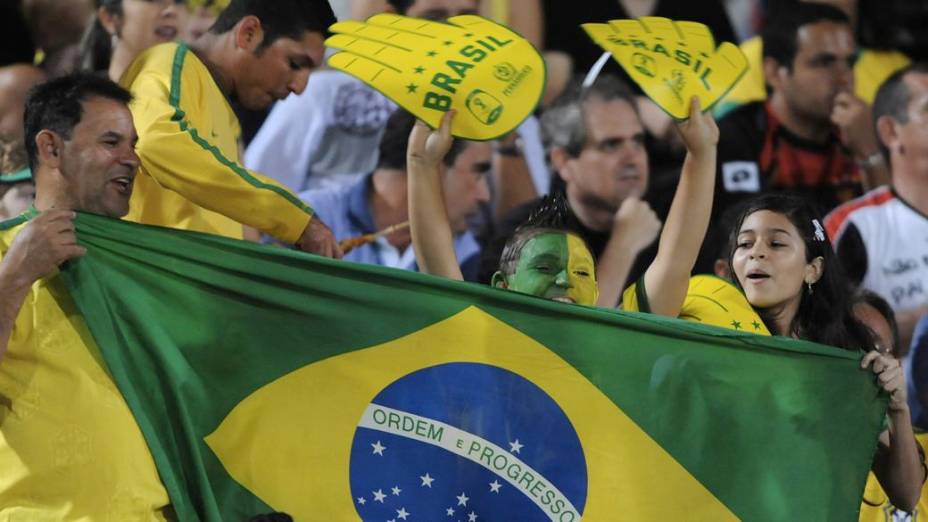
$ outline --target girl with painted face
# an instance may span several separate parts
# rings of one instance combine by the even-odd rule
[[[502,255],[500,270],[492,277],[494,286],[560,301],[594,306],[598,295],[593,257],[583,240],[563,230],[564,214],[564,201],[550,200],[536,211],[507,244]],[[433,131],[423,122],[417,121],[410,136],[407,153],[410,228],[418,265],[422,272],[458,280],[464,280],[454,253],[452,229],[448,219],[441,188],[441,165],[453,142],[450,129],[454,111],[448,111],[443,119],[439,130]]]
[[[82,44],[82,68],[86,70],[106,72],[110,79],[118,82],[122,75],[138,54],[155,45],[174,41],[183,35],[186,30],[187,16],[186,0],[95,0],[97,8],[95,20],[85,35]]]
[[[594,259],[586,243],[577,235],[569,232],[566,228],[567,215],[566,202],[562,197],[546,197],[525,223],[513,235],[506,243],[501,256],[499,269],[494,275],[491,282],[494,287],[513,290],[557,301],[592,306],[597,302],[598,293]]]
[[[746,204],[732,232],[729,264],[736,283],[771,333],[830,345],[845,349],[867,351],[861,362],[861,368],[870,368],[890,398],[888,411],[889,429],[880,435],[880,445],[874,459],[872,470],[895,507],[910,512],[918,502],[925,473],[914,437],[902,368],[897,360],[889,354],[877,352],[874,334],[857,319],[853,310],[855,301],[819,218],[807,201],[796,196],[773,194],[759,197]]]

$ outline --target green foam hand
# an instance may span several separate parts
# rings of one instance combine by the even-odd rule
[[[696,95],[704,111],[709,109],[732,88],[748,68],[747,58],[735,44],[724,42],[716,48],[713,36],[705,25],[693,22],[675,21],[660,17],[644,17],[637,20],[613,20],[606,23],[589,23],[582,26],[596,44],[611,53],[613,57],[652,100],[673,118],[683,120],[689,117],[689,100]]]
[[[457,111],[451,134],[464,139],[489,140],[509,133],[534,111],[543,93],[546,72],[543,59],[529,42],[504,26],[475,15],[456,16],[443,23],[389,14],[371,16],[366,22],[348,21],[335,23],[329,30],[335,34],[326,40],[326,45],[341,51],[329,57],[328,64],[363,81],[436,129],[444,113],[453,109]]]

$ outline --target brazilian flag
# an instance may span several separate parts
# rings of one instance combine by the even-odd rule
[[[586,308],[423,275],[348,263],[206,235],[143,226],[82,214],[76,219],[79,240],[89,253],[66,269],[65,277],[114,378],[143,431],[180,520],[240,520],[271,511],[286,512],[299,521],[433,521],[794,520],[855,520],[886,404],[869,372],[858,369],[858,354],[793,340],[770,338],[645,315]]]

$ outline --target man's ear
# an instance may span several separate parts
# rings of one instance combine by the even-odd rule
[[[254,53],[262,43],[264,38],[263,26],[258,18],[252,15],[248,15],[240,20],[233,30],[236,48],[242,49]]]
[[[508,288],[508,284],[505,277],[501,271],[496,271],[493,275],[491,279],[491,286],[495,288],[500,288],[504,289]]]
[[[876,129],[878,138],[881,144],[891,151],[896,150],[898,143],[898,121],[887,115],[883,115],[876,121]]]
[[[115,14],[105,7],[102,6],[97,9],[97,18],[104,29],[110,36],[119,36],[121,32],[122,19],[120,15]]]
[[[821,278],[824,271],[824,258],[820,256],[814,259],[806,265],[804,282],[808,284],[816,284]]]
[[[766,84],[775,89],[781,88],[789,72],[787,68],[779,63],[778,61],[769,57],[764,59],[763,66],[764,77]]]
[[[61,154],[63,146],[63,142],[57,134],[52,131],[46,129],[39,132],[36,136],[35,140],[37,148],[39,163],[53,169],[59,168],[61,163]]]
[[[565,149],[561,147],[552,147],[550,154],[551,163],[557,173],[565,182],[569,182],[571,177],[568,171],[567,164],[571,157]]]

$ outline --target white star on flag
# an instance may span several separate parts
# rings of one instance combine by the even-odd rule
[[[363,497],[359,497],[357,500],[358,503],[362,505],[365,505],[366,503],[366,499]]]
[[[510,448],[511,453],[520,453],[521,448],[525,445],[520,443],[518,439],[517,438],[514,442],[510,442],[509,444],[511,448],[511,450]]]
[[[491,492],[498,493],[502,485],[495,480],[493,482],[489,484],[491,489]]]
[[[381,489],[376,490],[378,491],[373,491],[372,493],[374,497],[374,500],[378,502],[383,503],[386,496],[382,491]]]
[[[400,492],[402,491],[398,486],[394,486],[391,490],[393,495],[395,496],[399,496]]]
[[[401,519],[406,520],[410,513],[406,511],[404,507],[399,510],[397,510],[397,518]]]
[[[422,480],[422,482],[421,486],[429,487],[430,488],[432,487],[432,483],[435,479],[431,477],[430,477],[429,473],[427,473],[423,476],[418,477]]]
[[[468,515],[469,518],[469,522],[476,522],[476,521],[478,517],[473,511]]]
[[[379,440],[374,444],[370,444],[373,448],[373,454],[377,454],[378,455],[383,456],[383,451],[388,448],[384,446],[382,446],[380,441]]]
[[[456,497],[458,501],[458,505],[460,506],[464,506],[466,507],[467,502],[469,499],[466,495],[463,491],[461,495]]]
[[[450,507],[446,509],[447,516],[453,516],[454,514],[454,509],[451,507]]]

